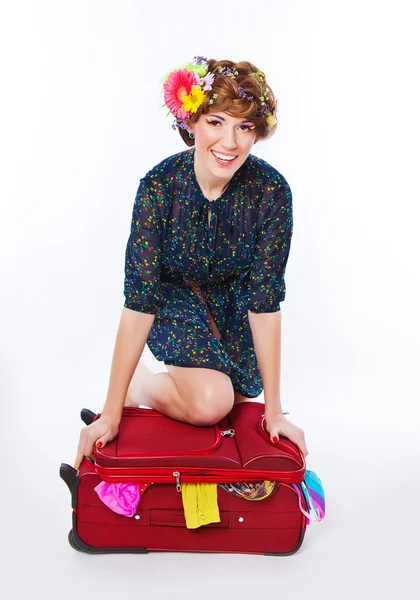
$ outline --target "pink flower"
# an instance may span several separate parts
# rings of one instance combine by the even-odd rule
[[[215,75],[212,73],[207,73],[203,79],[202,80],[205,85],[204,84],[203,90],[208,91],[206,90],[211,90]]]
[[[185,111],[182,106],[182,97],[190,94],[192,86],[197,84],[195,73],[186,69],[182,69],[180,70],[176,70],[171,73],[163,84],[164,94],[164,100],[166,105],[174,116],[182,119],[190,116],[190,112]]]

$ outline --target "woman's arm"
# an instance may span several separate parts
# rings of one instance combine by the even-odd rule
[[[140,180],[132,212],[130,235],[126,246],[124,288],[125,301],[116,338],[107,396],[102,414],[120,421],[123,407],[131,379],[142,354],[157,311],[164,303],[160,288],[162,233],[162,226],[159,205],[165,193],[165,184],[150,172]]]
[[[129,384],[142,354],[151,328],[155,319],[155,315],[132,310],[124,307],[122,311],[121,317],[117,333],[113,356],[107,395],[102,414],[107,416],[115,420],[120,421],[125,400]]]
[[[117,333],[106,400],[100,418],[82,429],[74,468],[78,468],[84,456],[91,456],[94,444],[103,446],[116,437],[129,385],[144,348],[157,311],[164,303],[160,287],[161,252],[162,246],[162,225],[159,207],[165,192],[165,186],[151,170],[140,180],[133,207],[130,231],[125,254],[125,266],[124,289],[125,300]]]
[[[280,396],[281,354],[281,310],[275,312],[265,313],[253,313],[248,310],[248,316],[254,344],[258,365],[260,370],[263,383],[265,404],[265,416],[274,416],[282,413]]]
[[[99,418],[81,430],[74,468],[78,470],[85,455],[93,459],[93,448],[95,444],[99,447],[105,445],[116,437],[118,431],[128,387],[145,345],[149,331],[154,321],[155,315],[132,310],[124,307],[122,313],[116,338],[106,402]]]
[[[265,428],[270,435],[270,439],[277,444],[279,440],[278,435],[285,436],[297,445],[305,458],[308,454],[304,431],[286,418],[283,414],[280,399],[281,348],[281,310],[269,313],[253,313],[248,310],[248,316],[253,338],[257,360],[263,382],[265,402]]]

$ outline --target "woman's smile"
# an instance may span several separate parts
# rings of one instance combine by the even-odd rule
[[[229,155],[225,155],[222,153],[217,153],[216,155],[215,151],[211,150],[211,152],[213,155],[217,163],[222,166],[228,166],[233,163],[234,163],[237,157],[237,155],[232,159],[233,158],[226,159],[222,157],[227,156],[231,156]]]

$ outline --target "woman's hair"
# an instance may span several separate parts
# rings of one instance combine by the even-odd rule
[[[213,110],[219,112],[225,112],[236,118],[250,118],[255,124],[256,137],[255,142],[268,139],[273,135],[277,127],[277,122],[269,127],[266,120],[266,114],[262,110],[261,97],[267,95],[269,100],[265,100],[266,106],[271,113],[275,115],[276,107],[276,101],[273,93],[263,77],[263,82],[251,74],[259,71],[252,63],[245,61],[235,63],[228,60],[217,61],[213,59],[208,59],[208,73],[214,73],[215,77],[212,86],[211,93],[206,91],[204,100],[198,110],[189,117],[189,123],[195,123],[202,114],[206,114]],[[188,129],[178,128],[179,133],[187,146],[193,146],[195,142],[189,135]],[[222,75],[217,71],[219,67],[234,69],[239,73],[234,77]],[[239,97],[238,88],[242,88],[246,95],[253,96],[252,100]],[[214,93],[218,94],[211,104],[209,100]],[[268,89],[267,94],[263,93]]]

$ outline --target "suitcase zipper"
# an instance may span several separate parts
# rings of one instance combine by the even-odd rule
[[[295,471],[272,471],[268,476],[267,471],[237,471],[231,470],[230,474],[227,470],[213,469],[209,472],[204,470],[198,471],[195,469],[179,471],[174,471],[168,472],[163,470],[159,473],[154,469],[142,469],[142,474],[134,473],[127,471],[123,473],[117,469],[111,474],[109,468],[103,470],[97,463],[95,466],[96,473],[105,481],[111,482],[122,482],[126,481],[135,482],[141,482],[172,483],[175,476],[177,490],[181,492],[181,485],[180,478],[182,473],[183,482],[188,482],[229,483],[241,481],[256,481],[268,479],[293,483],[299,483],[304,480],[305,466]]]
[[[221,436],[224,437],[233,437],[235,436],[235,432],[234,429],[231,429],[227,430],[221,431]]]
[[[173,472],[173,474],[176,478],[176,488],[178,492],[181,492],[180,475],[180,473],[178,472]]]

